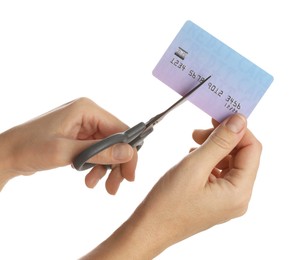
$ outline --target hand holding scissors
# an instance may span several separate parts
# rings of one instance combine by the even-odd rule
[[[142,122],[127,130],[123,132],[114,134],[104,139],[103,139],[92,145],[83,151],[74,159],[73,163],[73,167],[79,171],[88,169],[97,165],[92,163],[86,163],[90,158],[113,145],[119,143],[127,143],[139,150],[143,144],[144,140],[153,130],[154,125],[161,121],[168,113],[181,104],[193,93],[211,77],[211,75],[201,82],[171,106],[163,112],[153,117],[148,121],[146,123]]]

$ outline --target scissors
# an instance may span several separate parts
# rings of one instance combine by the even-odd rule
[[[153,131],[153,127],[159,122],[172,110],[181,104],[193,93],[208,80],[211,76],[211,75],[205,79],[188,92],[181,98],[171,106],[163,112],[153,117],[148,121],[146,123],[142,122],[123,132],[117,133],[110,136],[97,142],[89,147],[83,151],[75,158],[73,162],[73,166],[76,170],[80,171],[88,169],[95,166],[96,164],[86,162],[90,159],[90,158],[113,145],[119,143],[127,143],[138,150],[142,147],[145,138]],[[112,167],[110,165],[106,165],[107,169]]]

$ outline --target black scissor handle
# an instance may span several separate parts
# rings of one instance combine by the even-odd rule
[[[136,138],[141,135],[141,134],[146,128],[146,124],[142,122],[133,127],[125,131],[126,132],[117,133],[106,138],[92,145],[83,151],[74,159],[73,164],[72,164],[75,169],[80,171],[88,169],[95,166],[96,164],[91,163],[87,163],[87,159],[88,160],[95,155],[115,144],[120,143],[130,143]],[[142,141],[139,148],[142,146],[143,142],[144,141]]]

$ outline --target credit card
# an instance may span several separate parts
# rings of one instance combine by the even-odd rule
[[[156,66],[153,71],[153,75],[182,96],[207,77],[211,75],[210,79],[187,99],[215,119],[220,122],[232,114],[236,113],[240,113],[248,117],[254,109],[273,81],[273,76],[225,44],[191,21],[187,21],[183,26],[170,45]]]

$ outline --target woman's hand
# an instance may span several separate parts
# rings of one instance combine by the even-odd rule
[[[0,180],[4,186],[7,180],[15,176],[22,175],[29,175],[39,171],[51,169],[71,164],[76,155],[92,144],[112,134],[126,130],[129,127],[87,98],[80,98],[64,105],[21,125],[15,127],[5,132],[0,135],[1,147],[0,157],[1,161],[0,172]],[[97,164],[86,176],[85,180],[87,187],[94,187],[99,180],[107,173],[104,165],[109,164],[116,165],[110,173],[106,182],[106,189],[111,194],[115,194],[118,189],[120,184],[123,179],[130,181],[134,180],[137,157],[136,150],[127,144],[118,144],[107,149],[93,157],[88,161]]]
[[[243,215],[247,209],[259,164],[262,147],[260,143],[246,127],[246,119],[240,115],[234,115],[217,126],[216,121],[214,124],[216,128],[194,131],[193,136],[194,140],[201,145],[198,149],[194,149],[182,160],[172,168],[161,178],[134,213],[113,235],[84,258],[87,259],[130,259],[151,259],[170,246],[178,242],[215,225]]]

